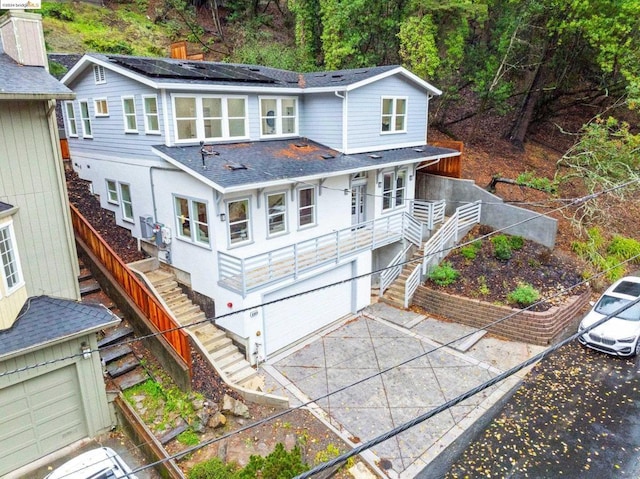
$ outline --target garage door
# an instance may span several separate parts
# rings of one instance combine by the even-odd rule
[[[75,365],[71,365],[43,375],[19,384],[0,390],[0,475],[4,474],[87,436],[87,430]]]
[[[351,294],[353,281],[342,284],[265,306],[263,311],[265,324],[264,328],[266,356],[268,356],[328,325],[351,312]],[[308,291],[315,288],[350,278],[352,270],[351,264],[347,264],[326,273],[318,277],[301,282],[265,296],[263,301],[267,302]]]

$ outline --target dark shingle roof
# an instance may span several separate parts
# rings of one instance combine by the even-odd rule
[[[4,97],[15,98],[38,98],[47,99],[51,98],[68,99],[75,97],[72,91],[58,81],[47,72],[44,67],[26,66],[20,65],[13,60],[10,56],[0,51],[0,100]]]
[[[439,157],[458,155],[457,151],[425,145],[415,147],[356,154],[344,155],[327,147],[309,140],[300,138],[296,139],[226,144],[218,144],[205,147],[211,151],[215,151],[218,155],[206,155],[204,159],[206,167],[202,168],[203,164],[200,146],[188,146],[168,147],[164,145],[153,146],[155,150],[184,170],[205,178],[224,189],[286,180],[289,181],[301,178],[330,176],[344,172],[374,170],[384,165],[416,163]]]
[[[14,207],[11,205],[0,201],[0,212],[6,211]]]
[[[384,66],[342,70],[307,73],[303,74],[304,82],[306,88],[323,87],[334,87],[348,85],[366,80],[391,70],[397,69],[399,65],[390,65]]]
[[[75,301],[44,296],[28,298],[19,315],[17,320],[11,328],[0,331],[0,357],[39,346],[63,338],[93,332],[115,324],[120,320],[103,306],[82,304]]]
[[[82,58],[83,54],[54,53],[48,53],[47,56],[50,62],[54,62],[64,67],[67,72],[69,70]],[[56,76],[58,80],[62,78],[64,75]]]

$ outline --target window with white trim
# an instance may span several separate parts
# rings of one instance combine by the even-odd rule
[[[74,105],[74,101],[65,101],[66,122],[67,130],[67,135],[70,137],[78,137],[77,125]]]
[[[157,99],[155,95],[148,96],[142,95],[143,102],[145,133],[150,134],[159,134],[160,132]]]
[[[111,180],[107,179],[106,182],[107,195],[107,199],[108,203],[119,204],[119,198],[116,181]]]
[[[98,99],[94,99],[94,106],[95,116],[98,117],[104,117],[109,116],[109,112],[107,99],[105,98],[102,98]]]
[[[392,171],[383,174],[383,203],[382,207],[383,211],[392,209],[396,207],[400,207],[404,205],[406,200],[406,188],[407,170],[403,169],[396,172]]]
[[[94,78],[95,84],[102,84],[106,83],[106,76],[104,67],[101,65],[94,65],[93,68]]]
[[[121,203],[122,215],[123,219],[130,222],[134,222],[134,216],[132,204],[130,185],[125,183],[121,183],[119,184]]]
[[[297,119],[297,98],[293,97],[284,97],[280,98],[270,97],[260,97],[261,133],[262,136],[285,136],[296,135],[298,130]]]
[[[406,97],[383,97],[381,101],[381,133],[399,133],[406,132],[406,121],[407,99]]]
[[[287,216],[286,214],[287,210],[286,193],[273,193],[266,195],[268,228],[268,232],[269,236],[278,235],[276,234],[286,233],[287,229]]]
[[[185,142],[197,139],[206,140],[216,140],[244,138],[248,135],[246,97],[201,95],[195,96],[173,95],[173,102],[176,142]]]
[[[138,133],[136,112],[135,105],[135,97],[122,97],[122,101],[124,124],[124,129],[125,133]]]
[[[2,272],[1,274],[7,294],[11,293],[23,284],[22,274],[15,239],[12,222],[6,222],[0,225],[0,262],[2,266]]]
[[[207,205],[205,202],[177,196],[174,196],[174,202],[177,225],[176,229],[178,237],[184,239],[197,243],[209,246],[209,230],[207,209]]]
[[[81,116],[81,121],[83,133],[83,138],[92,138],[92,128],[90,114],[89,110],[88,101],[84,100],[79,101]]]
[[[227,202],[228,235],[229,243],[233,245],[251,240],[250,223],[250,204],[248,199],[241,199]]]
[[[298,226],[301,228],[314,225],[316,224],[316,191],[315,187],[311,186],[298,189]]]

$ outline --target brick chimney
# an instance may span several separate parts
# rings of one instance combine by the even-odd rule
[[[41,15],[17,10],[11,10],[0,18],[0,38],[4,52],[10,56],[18,63],[27,66],[37,66],[44,67],[48,72],[48,63],[46,54],[42,24],[41,19]]]

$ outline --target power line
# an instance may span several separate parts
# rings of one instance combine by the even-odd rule
[[[415,360],[429,355],[454,343],[474,334],[478,331],[485,330],[520,313],[519,310],[489,324],[483,328],[479,328],[467,334],[440,345],[431,350],[410,358],[371,375],[303,403],[295,407],[287,409],[235,430],[216,438],[213,438],[167,458],[147,465],[137,470],[141,470],[158,465],[170,459],[177,459],[209,445],[223,440],[245,431],[264,424],[268,422],[286,415],[294,411],[310,405],[318,401],[339,393],[386,373],[394,369],[409,363]],[[586,279],[566,289],[531,305],[523,310],[529,309],[546,300],[565,294],[567,290],[573,289],[587,283]],[[640,257],[640,254],[632,258],[619,264],[624,264]],[[602,272],[595,276],[603,275],[607,272],[616,267],[617,265],[607,270]],[[595,325],[580,333],[580,335],[596,327]],[[472,396],[464,396],[463,400]],[[485,388],[476,391],[479,392]]]
[[[366,273],[284,297],[241,309],[212,318],[208,318],[198,321],[142,336],[119,343],[128,344],[198,325],[222,319],[246,312],[259,307],[267,306],[301,296],[344,284],[349,282],[371,276],[396,267],[412,264],[427,258],[427,254],[419,257],[410,259],[393,266],[385,267]],[[546,215],[542,213],[537,213],[532,216],[480,236],[469,241],[443,248],[433,253],[429,257],[439,254],[448,253],[453,250],[463,247],[476,241],[482,240],[520,225]],[[559,211],[575,204],[580,204],[615,190],[626,187],[633,183],[640,182],[640,177],[601,191],[573,199],[570,203],[558,207],[550,212]],[[21,372],[78,357],[83,353],[71,355],[25,366],[0,373],[0,377]],[[92,350],[91,353],[98,352],[113,346],[107,346],[96,350]]]

